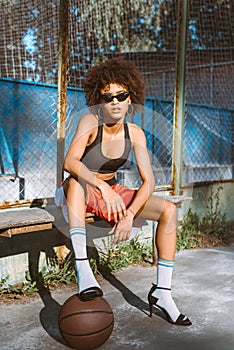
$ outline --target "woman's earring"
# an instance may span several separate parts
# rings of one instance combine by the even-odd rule
[[[128,105],[128,109],[127,112],[128,116],[133,117],[134,115],[134,108],[132,104],[131,103]]]
[[[103,111],[101,106],[99,106],[97,110],[98,119],[101,120],[103,120],[103,112],[102,114]]]

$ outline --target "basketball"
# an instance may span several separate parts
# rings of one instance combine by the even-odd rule
[[[112,309],[106,300],[102,296],[89,301],[81,301],[76,293],[66,300],[62,306],[60,311],[58,320],[60,332],[63,338],[70,347],[80,350],[88,350],[95,349],[105,343],[110,336],[112,332],[114,324],[114,317]]]

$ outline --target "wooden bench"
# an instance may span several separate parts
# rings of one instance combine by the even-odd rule
[[[159,194],[156,192],[154,192],[154,194],[162,198],[163,198],[172,202],[178,207],[184,202],[187,201],[191,201],[192,199],[192,197],[191,196],[175,195],[176,196],[172,195],[167,195],[163,196]]]
[[[54,247],[65,245],[69,247],[70,241],[54,227],[54,216],[45,209],[41,207],[26,207],[21,207],[4,209],[0,209],[0,258],[7,259],[2,261],[6,264],[4,268],[1,272],[0,279],[5,277],[6,273],[9,274],[8,270],[17,272],[11,272],[10,280],[14,283],[23,282],[25,272],[28,268],[32,281],[40,284],[41,278],[39,267],[43,260],[41,260],[41,253],[45,253],[45,261],[50,261],[51,264],[57,264],[57,256]],[[8,258],[16,255],[18,260]],[[12,268],[16,263],[16,269]],[[27,258],[25,259],[25,254],[27,254]],[[27,260],[27,266],[24,265]]]
[[[17,209],[4,209],[0,210],[0,236],[8,237],[10,238],[15,235],[26,233],[52,229],[52,226],[54,221],[54,217],[44,209],[38,208],[21,208]]]
[[[56,211],[45,210],[47,208],[22,208],[18,208],[6,209],[0,209],[0,235],[11,238],[13,235],[51,229],[55,220]],[[191,201],[193,197],[185,196],[161,196],[155,193],[155,194],[174,203],[177,207],[185,201]],[[95,217],[88,215],[86,219],[87,222],[95,221]]]
[[[64,245],[65,243],[64,231],[67,239],[69,239],[68,225],[63,218],[61,211],[53,205],[50,205],[45,208],[32,208],[28,207],[24,208],[2,209],[0,211],[0,237],[12,238],[19,235],[39,232],[48,231],[55,227],[58,231],[62,232],[57,249],[56,254],[59,260],[62,259],[62,253],[68,251]],[[155,194],[174,203],[178,208],[184,201],[191,201],[193,197],[185,196],[167,196],[156,193]],[[157,254],[155,246],[155,235],[157,222],[153,222],[152,227],[153,260],[153,265],[156,264]],[[88,223],[92,222],[94,226],[93,227],[94,233],[96,226],[100,228],[100,220],[95,223],[95,217],[91,216],[87,216],[86,221]]]

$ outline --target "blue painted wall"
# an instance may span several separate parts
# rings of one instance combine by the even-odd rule
[[[43,168],[48,166],[48,172],[53,172],[53,178],[56,173],[56,149],[57,107],[57,86],[53,85],[38,84],[8,79],[0,79],[0,126],[3,130],[17,175],[24,178],[36,176],[39,170],[43,173]],[[184,164],[190,166],[200,166],[212,164],[233,166],[233,136],[234,114],[232,110],[187,104],[185,112],[184,157]],[[145,129],[149,148],[152,152],[156,153],[156,160],[154,164],[167,167],[171,167],[172,140],[173,102],[153,98],[146,99],[144,116],[137,114],[133,121]],[[67,93],[67,130],[66,149],[70,143],[80,116],[87,111],[84,94],[81,90],[69,87]],[[2,188],[0,182],[0,193]]]

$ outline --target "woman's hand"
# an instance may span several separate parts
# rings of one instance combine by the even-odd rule
[[[112,234],[114,230],[114,238],[113,242],[114,244],[118,243],[122,241],[129,240],[132,228],[134,216],[132,212],[128,210],[126,216],[116,224],[111,232]]]
[[[111,219],[111,214],[113,214],[114,219],[115,223],[119,222],[125,218],[127,213],[125,205],[123,200],[121,196],[113,190],[110,186],[106,184],[103,184],[99,186],[99,190],[101,191],[102,195],[102,197],[106,205],[107,211],[108,221],[112,220]]]

